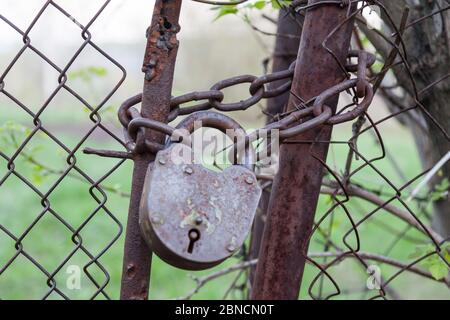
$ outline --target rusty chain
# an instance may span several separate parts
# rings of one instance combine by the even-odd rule
[[[366,77],[366,71],[375,61],[375,56],[364,51],[354,50],[349,52],[348,58],[358,58],[358,64],[347,63],[345,67],[346,71],[356,73],[357,78],[347,80],[326,90],[316,97],[299,105],[295,111],[280,115],[280,119],[248,135],[247,141],[253,142],[258,138],[260,130],[271,130],[276,129],[280,130],[279,137],[282,141],[324,124],[333,125],[353,120],[362,115],[368,108],[373,98],[373,89]],[[168,117],[168,123],[180,116],[189,115],[196,112],[214,109],[224,112],[246,110],[255,105],[263,99],[272,98],[290,90],[295,67],[295,62],[286,70],[276,72],[258,77],[251,75],[242,75],[222,80],[216,83],[208,91],[194,91],[171,99],[171,111]],[[163,144],[158,144],[147,141],[143,138],[145,129],[155,130],[170,136],[174,133],[175,128],[165,123],[141,117],[138,109],[134,107],[142,101],[142,94],[138,94],[123,102],[118,111],[118,118],[124,129],[125,140],[129,158],[131,154],[146,152],[155,153],[164,148]],[[362,102],[355,101],[356,107],[346,113],[333,115],[330,108],[325,105],[327,99],[347,90],[355,90],[356,98],[362,98]],[[224,103],[224,94],[221,90],[244,83],[250,83],[249,89],[250,97],[238,102]],[[266,89],[267,84],[280,80],[288,80],[274,89]],[[200,103],[190,106],[182,107],[182,105],[200,101]],[[111,156],[108,152],[102,151],[102,155]]]

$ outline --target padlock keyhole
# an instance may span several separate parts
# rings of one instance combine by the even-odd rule
[[[200,238],[200,234],[199,230],[195,229],[191,229],[190,231],[189,229],[188,236],[190,241],[189,244],[187,251],[187,252],[191,254],[193,251],[194,246],[195,242],[197,242]]]

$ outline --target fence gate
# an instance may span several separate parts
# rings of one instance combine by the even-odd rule
[[[237,262],[194,278],[194,288],[183,298],[193,298],[208,282],[233,274],[224,298],[233,290],[243,293],[240,297],[252,299],[296,299],[300,296],[321,299],[334,297],[399,299],[409,295],[407,281],[418,278],[436,288],[436,297],[448,297],[450,250],[442,222],[431,228],[432,214],[438,215],[448,198],[448,119],[436,117],[440,112],[426,105],[448,90],[449,70],[432,69],[430,60],[417,61],[411,37],[431,31],[420,26],[446,26],[450,2],[401,10],[389,1],[317,0],[271,1],[242,1],[231,3],[193,0],[217,7],[223,15],[270,5],[279,10],[278,22],[264,15],[266,19],[277,24],[277,33],[264,32],[245,19],[255,32],[276,37],[271,71],[259,76],[241,75],[219,81],[208,89],[174,96],[172,86],[179,43],[181,0],[156,0],[146,36],[146,47],[142,64],[143,91],[125,101],[116,110],[123,135],[117,134],[106,123],[112,99],[125,80],[126,69],[97,44],[92,28],[111,2],[104,0],[88,21],[79,21],[63,5],[64,1],[43,1],[28,25],[24,26],[0,11],[1,28],[18,39],[19,46],[12,56],[0,55],[0,268],[0,298],[65,299],[149,299],[152,252],[142,236],[142,210],[141,206],[148,167],[158,165],[154,159],[182,125],[172,125],[177,119],[187,128],[201,119],[204,127],[242,126],[228,112],[256,112],[258,105],[267,100],[267,125],[245,133],[241,142],[236,141],[224,151],[256,148],[255,162],[248,165],[254,171],[241,182],[263,191],[250,240],[242,245],[227,241],[226,249]],[[52,52],[35,44],[33,33],[51,12],[76,28],[79,45],[65,60],[55,59]],[[402,144],[385,125],[397,119],[408,128],[422,128],[438,151],[428,166],[409,168],[409,161],[399,150]],[[214,219],[192,205],[204,194],[195,191],[182,209],[181,229],[193,227],[198,233],[192,244],[201,238],[201,232],[213,233],[225,223],[218,212]],[[16,89],[34,81],[33,70],[21,70],[27,59],[44,64],[53,76],[48,96],[38,100]],[[249,85],[249,98],[230,102],[226,88]],[[77,68],[86,55],[104,60],[110,68]],[[119,171],[131,178],[131,193],[109,182]],[[376,29],[368,26],[362,14],[374,9],[384,27]],[[103,92],[97,92],[94,78],[112,77],[116,83]],[[71,120],[85,120],[68,137],[58,125]],[[235,204],[238,195],[231,192],[225,202],[241,211],[254,211],[242,202]],[[376,92],[387,101],[388,114],[380,116],[374,97]],[[279,154],[279,172],[267,174],[268,168]],[[170,203],[177,200],[164,195],[170,193],[162,188],[160,201]],[[127,218],[117,209],[130,198]],[[353,268],[354,273],[340,275],[340,264]],[[65,100],[77,107],[65,113],[61,111]],[[151,213],[152,227],[166,222]],[[123,257],[112,250],[124,241]],[[185,176],[195,176],[195,169],[183,167]],[[235,156],[230,161],[249,161],[250,157]],[[236,220],[238,230],[246,222],[244,216]],[[343,290],[355,278],[362,283]],[[220,234],[227,238],[233,231],[232,227]],[[80,82],[94,94],[79,90]],[[338,102],[346,93],[348,104]],[[87,290],[78,291],[81,279]],[[402,97],[413,106],[403,106]],[[216,182],[205,179],[213,189]],[[205,206],[215,206],[213,198]],[[342,147],[338,158],[333,152]]]

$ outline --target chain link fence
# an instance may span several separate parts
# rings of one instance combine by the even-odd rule
[[[204,110],[251,112],[255,114],[262,101],[290,94],[295,110],[286,111],[287,98],[279,104],[276,112],[257,112],[269,117],[265,129],[280,129],[281,145],[309,145],[313,158],[316,145],[330,145],[327,162],[320,160],[324,171],[321,192],[312,230],[304,230],[310,247],[297,249],[307,262],[299,297],[318,299],[360,299],[449,298],[450,247],[444,221],[435,218],[444,212],[448,202],[448,166],[445,162],[449,141],[446,113],[442,110],[448,88],[450,49],[445,49],[445,39],[449,40],[449,1],[436,1],[424,7],[410,6],[410,11],[382,1],[339,1],[310,2],[303,1],[281,2],[280,17],[294,20],[324,5],[349,7],[346,22],[355,19],[351,51],[346,64],[341,66],[344,81],[307,101],[289,91],[295,67],[293,53],[282,53],[290,58],[289,68],[259,76],[239,76],[220,81],[208,89],[171,98],[169,122]],[[142,93],[130,98],[118,109],[120,124],[124,127],[125,137],[119,136],[104,121],[111,98],[125,80],[126,70],[96,43],[89,30],[111,1],[106,1],[84,26],[54,1],[47,1],[24,31],[0,12],[0,22],[16,33],[22,44],[0,75],[1,113],[0,226],[0,298],[8,298],[9,287],[15,287],[13,298],[71,299],[78,298],[115,298],[118,290],[119,274],[111,275],[111,264],[101,263],[121,237],[124,226],[115,214],[118,202],[126,203],[129,195],[108,181],[128,159],[141,152],[157,153],[164,145],[144,139],[147,129],[170,135],[175,126],[145,118],[135,106],[142,101]],[[239,252],[221,268],[193,277],[193,283],[182,298],[193,298],[218,278],[227,277],[227,287],[223,290],[223,297],[248,298],[253,284],[252,275],[258,259],[251,254],[253,244],[246,242]],[[57,63],[33,43],[33,30],[48,10],[55,10],[79,30],[79,46],[64,63]],[[40,103],[16,94],[12,82],[8,81],[26,54],[43,61],[54,71],[55,89]],[[80,78],[96,90],[87,73],[103,76],[104,70],[93,68],[82,71],[74,66],[87,50],[91,56],[100,56],[109,63],[117,80],[114,86],[95,99],[79,92],[74,84]],[[71,100],[81,113],[78,117],[88,124],[77,130],[76,139],[59,134],[51,125],[58,116],[58,104],[62,98]],[[222,89],[250,82],[250,97],[231,104]],[[273,174],[262,162],[257,167],[257,176],[266,196],[271,196]],[[318,136],[309,141],[297,135],[329,125],[335,125],[332,139],[324,141]],[[296,34],[269,33],[247,20],[257,35],[299,42]],[[341,92],[344,102],[335,114],[322,102]],[[414,40],[418,35],[442,45],[424,53]],[[382,27],[369,27],[362,12],[376,11]],[[90,197],[87,205],[70,197],[70,188],[77,188]],[[144,65],[145,81],[153,81],[155,64]],[[22,124],[6,120],[12,109],[19,111]],[[262,203],[256,217],[264,225],[267,209]],[[79,293],[73,289],[79,286],[80,273],[87,289]],[[176,33],[173,22],[163,21],[163,27]],[[114,254],[115,269],[122,264],[122,255]],[[37,203],[42,207],[41,212],[26,212]],[[333,56],[340,55],[326,47],[326,40],[322,46]],[[20,79],[26,82],[29,75],[21,72]],[[173,45],[171,37],[159,41]],[[276,51],[266,62],[281,54]],[[252,140],[257,140],[257,134],[247,135]],[[439,55],[438,61],[433,60],[432,54]],[[231,11],[238,16],[244,11]],[[351,5],[358,5],[353,13]],[[118,198],[111,203],[111,195]],[[164,285],[176,286],[175,282]]]
[[[72,299],[70,288],[79,285],[79,274],[83,273],[92,290],[87,290],[81,298],[110,298],[105,290],[111,279],[108,269],[102,264],[101,259],[122,234],[122,224],[108,207],[108,196],[102,184],[125,160],[119,161],[111,167],[111,162],[92,162],[93,158],[79,160],[84,144],[90,143],[92,135],[104,135],[121,145],[123,140],[103,125],[101,111],[125,79],[126,70],[95,43],[89,29],[110,2],[106,1],[85,26],[79,22],[54,1],[47,1],[35,16],[27,29],[22,29],[0,13],[0,21],[13,31],[23,44],[0,75],[2,102],[2,145],[0,156],[2,160],[1,179],[2,208],[0,228],[1,232],[1,247],[0,290],[2,298],[8,298],[8,290],[15,294],[15,285],[23,291],[16,298]],[[33,30],[48,13],[55,11],[79,30],[79,46],[64,64],[57,63],[33,43]],[[86,51],[92,56],[98,55],[109,61],[121,73],[116,85],[97,101],[84,97],[72,86],[74,81],[69,79],[70,72],[77,68],[75,63]],[[30,56],[35,60],[41,60],[54,70],[52,79],[56,86],[42,102],[17,95],[9,78],[14,78],[13,74],[22,71],[17,66]],[[71,115],[86,118],[84,125],[76,135],[77,139],[64,137],[61,128],[50,127],[61,108],[61,97],[70,101],[72,105]],[[71,201],[71,207],[63,209],[61,192],[70,192],[67,185],[72,185],[74,189],[82,189],[81,194],[87,194],[90,199],[83,198],[84,204]],[[20,123],[14,121],[12,108],[19,110]],[[94,164],[102,169],[94,171],[88,167]],[[108,229],[104,235],[94,235],[105,229],[104,224]],[[31,211],[40,203],[40,212]],[[27,82],[27,75],[22,73],[20,78]],[[72,281],[66,279],[71,274],[76,278]],[[68,218],[75,215],[79,215],[76,220]],[[27,206],[19,206],[24,201]]]

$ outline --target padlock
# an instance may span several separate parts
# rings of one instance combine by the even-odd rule
[[[247,144],[243,161],[246,165],[232,165],[220,172],[215,172],[198,163],[178,164],[179,160],[174,154],[174,147],[178,148],[176,155],[181,150],[192,152],[192,147],[179,143],[168,143],[165,148],[157,153],[155,160],[149,167],[145,180],[143,194],[141,199],[139,220],[142,235],[154,253],[169,264],[179,268],[191,270],[203,270],[217,265],[239,250],[250,231],[261,194],[261,189],[253,170],[254,151],[251,144]],[[243,131],[239,124],[225,115],[213,112],[200,111],[192,114],[178,125],[177,129],[183,128],[192,134],[195,121],[202,121],[202,126],[220,130],[226,134],[226,129],[238,129]]]

